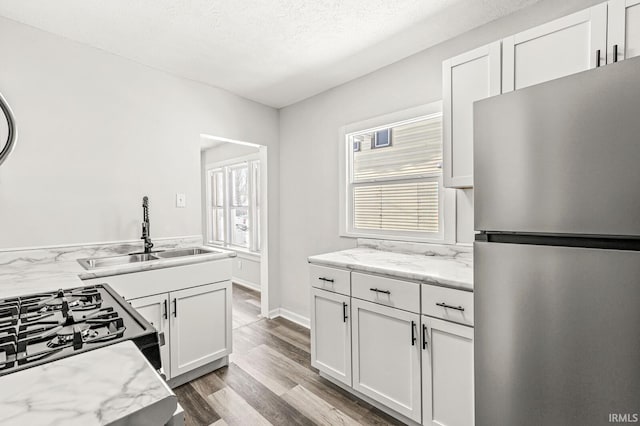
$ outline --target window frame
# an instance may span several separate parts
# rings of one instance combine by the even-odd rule
[[[439,243],[440,244],[455,244],[456,226],[456,202],[455,191],[444,187],[443,175],[442,171],[409,178],[388,178],[355,183],[352,180],[352,160],[354,153],[353,146],[349,141],[350,135],[375,131],[406,124],[442,114],[443,110],[442,102],[439,101],[380,116],[343,126],[339,131],[339,218],[339,235],[343,237],[384,239],[402,241]],[[354,186],[360,186],[377,182],[381,184],[403,182],[412,181],[418,182],[431,181],[438,181],[438,189],[439,201],[438,205],[440,229],[438,233],[423,233],[415,231],[360,229],[354,227],[353,205],[354,201],[353,190]]]
[[[259,200],[261,188],[259,181],[254,182],[254,178],[259,179],[261,171],[260,166],[261,160],[259,154],[252,154],[223,161],[205,164],[206,182],[206,196],[207,202],[206,211],[207,217],[206,244],[214,245],[260,254],[260,236],[255,234],[260,232],[260,218],[258,214],[259,205],[253,203]],[[221,170],[224,192],[224,241],[212,241],[212,213],[213,209],[212,200],[212,183],[211,174]],[[248,193],[247,206],[236,207],[232,206],[232,196],[230,186],[232,169],[242,167],[247,166],[247,179]],[[248,247],[232,243],[231,212],[235,208],[247,208],[249,223]],[[255,164],[258,164],[258,172],[254,177]]]

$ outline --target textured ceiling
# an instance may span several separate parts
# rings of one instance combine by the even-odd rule
[[[538,0],[218,0],[0,0],[0,15],[104,50],[177,75],[226,89],[242,96],[276,107],[285,106],[370,72],[533,3]]]

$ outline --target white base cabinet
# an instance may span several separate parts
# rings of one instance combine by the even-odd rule
[[[353,298],[352,303],[353,388],[399,413],[417,422],[421,420],[420,358],[419,315],[398,309],[389,307]]]
[[[310,277],[311,285],[311,363],[326,377],[365,400],[408,424],[431,426],[472,426],[474,422],[473,305],[473,292],[411,282],[370,274],[312,265]]]
[[[181,383],[185,377],[191,379],[196,378],[184,375],[190,371],[192,375],[201,374],[199,368],[207,365],[220,367],[232,350],[232,308],[231,259],[221,259],[212,261],[83,280],[86,285],[106,283],[125,299],[160,332],[164,333],[165,344],[160,348],[162,366],[167,380],[183,376],[173,383]]]
[[[422,315],[422,388],[423,410],[423,425],[434,426],[472,426],[474,422],[474,396],[473,333],[473,328],[433,318]]]
[[[224,282],[200,286],[169,293],[171,304],[170,332],[171,336],[170,350],[171,354],[171,377],[175,377],[221,358],[230,354],[232,350],[231,319],[232,288],[230,280]]]
[[[157,329],[158,333],[163,333],[165,344],[160,347],[160,352],[163,372],[168,380],[171,376],[170,358],[169,345],[171,340],[171,336],[169,322],[169,294],[160,294],[129,300],[129,303],[150,323]]]
[[[350,297],[312,287],[311,292],[312,299],[311,304],[311,364],[320,371],[349,386],[352,384],[351,357],[351,332]]]

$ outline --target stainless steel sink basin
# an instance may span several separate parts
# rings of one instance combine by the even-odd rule
[[[88,270],[97,268],[130,264],[133,263],[145,262],[153,260],[158,260],[157,254],[139,253],[141,254],[133,254],[117,256],[105,257],[91,258],[77,259],[81,266]]]
[[[78,259],[81,266],[88,270],[105,267],[124,265],[149,261],[201,255],[207,254],[222,253],[217,250],[198,247],[179,249],[161,251],[150,253],[134,253],[126,255]]]
[[[190,248],[170,250],[165,251],[154,254],[160,259],[180,257],[201,255],[206,254],[219,253],[219,251],[210,249],[198,248]]]

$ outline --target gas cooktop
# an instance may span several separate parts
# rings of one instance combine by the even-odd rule
[[[158,332],[107,284],[95,285],[0,300],[0,376],[6,374],[126,340],[132,340],[156,369],[161,368]]]

